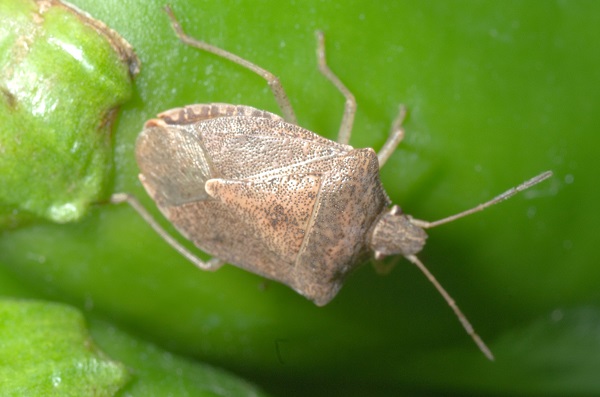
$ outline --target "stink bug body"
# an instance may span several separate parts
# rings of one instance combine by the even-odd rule
[[[394,122],[388,140],[377,155],[373,149],[355,149],[348,145],[356,106],[354,97],[326,65],[323,35],[318,33],[318,56],[320,71],[346,96],[346,106],[337,142],[326,139],[296,125],[295,115],[278,79],[267,71],[235,55],[187,36],[182,30],[171,11],[167,8],[174,30],[184,43],[213,53],[239,64],[264,77],[269,83],[285,117],[250,107],[225,104],[198,104],[170,110],[147,122],[137,141],[136,154],[142,184],[165,216],[183,235],[214,258],[204,262],[188,251],[162,229],[133,196],[121,193],[113,195],[112,202],[128,201],[159,233],[163,238],[200,268],[214,270],[226,262],[285,284],[319,305],[325,305],[337,294],[347,275],[372,254],[377,260],[392,255],[402,255],[420,268],[443,296],[459,318],[464,327],[489,359],[494,357],[449,295],[415,255],[424,247],[427,236],[424,230],[451,221],[493,205],[549,177],[552,172],[545,172],[477,207],[435,222],[421,221],[403,213],[398,206],[392,206],[379,178],[379,171],[404,136],[402,124],[405,113],[404,106]]]

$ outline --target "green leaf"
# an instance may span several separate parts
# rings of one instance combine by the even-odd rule
[[[36,2],[29,0],[8,0],[0,6],[0,227],[14,226],[24,221],[39,217],[62,223],[80,219],[86,212],[90,204],[102,198],[112,169],[112,152],[110,130],[117,106],[126,101],[131,96],[131,73],[136,71],[137,61],[128,44],[99,22],[57,2]]]
[[[192,397],[230,397],[237,396],[260,397],[266,395],[255,386],[221,369],[178,356],[137,338],[135,338],[103,320],[93,319],[90,324],[90,330],[95,340],[113,357],[117,358],[131,369],[132,374],[130,383],[122,389],[118,395],[133,397],[163,396]]]
[[[33,301],[2,299],[0,303],[0,355],[3,359],[0,364],[1,394],[5,396],[43,395],[48,396],[113,396],[127,382],[128,374],[124,366],[110,359],[94,345],[86,329],[82,315],[76,310],[63,305]]]
[[[90,336],[83,317],[79,311],[65,305],[40,301],[5,299],[0,299],[0,357],[4,358],[0,363],[0,394],[7,396],[41,395],[48,396],[157,396],[173,395],[178,397],[191,396],[260,396],[265,395],[254,386],[222,370],[190,361],[163,350],[151,344],[135,338],[103,320],[91,318],[90,329],[94,342]],[[103,351],[120,361],[111,360]],[[96,347],[96,343],[105,348],[101,351]]]
[[[7,278],[19,279],[31,292],[14,289],[14,294],[37,294],[67,301],[103,315],[170,350],[229,369],[280,395],[354,395],[465,394],[546,395],[558,383],[556,395],[600,395],[596,362],[588,357],[600,357],[600,348],[591,342],[586,353],[578,344],[577,321],[566,321],[562,337],[550,338],[554,323],[542,320],[557,310],[599,309],[600,270],[596,258],[600,192],[596,171],[599,140],[595,108],[600,101],[600,3],[585,0],[506,2],[457,1],[325,2],[238,1],[232,2],[179,0],[171,3],[186,32],[244,57],[280,76],[303,127],[334,139],[343,109],[343,98],[316,70],[314,30],[325,31],[329,65],[357,97],[358,109],[352,142],[355,147],[381,147],[400,102],[407,105],[406,139],[380,172],[391,199],[417,218],[434,220],[471,207],[544,170],[553,169],[555,178],[480,214],[432,230],[421,259],[448,290],[498,358],[494,364],[485,361],[434,289],[418,271],[402,260],[388,277],[377,277],[368,266],[354,273],[333,303],[320,309],[289,289],[228,265],[213,273],[199,271],[173,251],[128,207],[100,206],[81,223],[65,225],[34,225],[0,235],[0,260]],[[139,76],[133,101],[124,106],[115,134],[115,191],[134,193],[167,226],[137,180],[133,144],[145,121],[164,110],[192,103],[222,102],[246,104],[278,113],[277,106],[263,80],[239,66],[181,44],[175,37],[158,2],[77,0],[76,4],[119,31],[135,48],[145,67]],[[544,329],[543,337],[534,340],[527,327]],[[529,345],[536,347],[536,353],[518,351]],[[540,365],[546,357],[552,365]]]

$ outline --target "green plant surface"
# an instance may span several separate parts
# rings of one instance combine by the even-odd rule
[[[434,220],[476,205],[546,169],[554,170],[554,178],[483,213],[431,230],[427,246],[419,256],[448,290],[495,354],[496,362],[488,362],[469,339],[446,304],[419,271],[402,259],[388,277],[379,277],[367,265],[351,276],[338,296],[326,307],[318,308],[288,288],[227,265],[215,273],[199,271],[168,247],[129,206],[100,205],[84,221],[70,225],[36,224],[0,235],[1,285],[7,284],[6,295],[37,296],[64,301],[85,309],[89,318],[100,316],[170,351],[235,372],[275,395],[518,395],[600,395],[599,365],[600,271],[594,247],[600,216],[595,154],[600,139],[593,114],[600,97],[600,3],[589,1],[509,1],[347,2],[203,1],[171,1],[174,10],[186,32],[244,57],[280,76],[303,127],[334,139],[343,110],[343,98],[316,69],[315,29],[325,31],[329,65],[355,94],[359,105],[351,143],[356,147],[381,148],[400,103],[407,104],[406,138],[380,173],[392,200],[417,218]],[[72,2],[107,23],[133,45],[142,63],[133,100],[123,107],[115,129],[115,190],[133,193],[172,231],[138,183],[134,154],[135,139],[146,120],[167,109],[193,103],[228,102],[280,112],[264,80],[237,65],[183,45],[175,37],[158,1],[77,0]]]
[[[121,43],[115,35],[103,26],[95,25],[94,21],[55,2],[35,2],[31,0],[5,0],[0,5],[0,155],[0,228],[11,227],[37,217],[61,223],[79,220],[85,215],[90,205],[106,195],[107,185],[110,181],[112,167],[111,124],[117,107],[131,97],[132,85],[131,72],[135,71],[137,62],[126,43]]]
[[[1,391],[4,396],[42,395],[47,396],[111,396],[128,381],[128,371],[122,364],[112,361],[93,344],[85,327],[83,316],[75,309],[60,304],[21,300],[3,299],[0,302],[0,317],[2,321],[0,328],[0,350],[3,358],[0,364]]]
[[[92,319],[89,332],[81,312],[67,305],[34,300],[14,299],[0,299],[0,313],[2,320],[0,327],[0,353],[3,359],[0,363],[1,392],[3,396],[111,396],[115,395],[136,396],[237,396],[260,396],[264,395],[254,386],[220,370],[179,357],[150,344],[130,336],[109,323],[98,319]],[[96,347],[95,340],[107,347],[111,356],[119,357],[120,362],[114,361]]]
[[[116,357],[127,366],[130,372],[130,381],[115,395],[131,397],[173,396],[184,397],[236,397],[240,396],[255,397],[263,397],[267,395],[252,384],[221,369],[176,355],[166,350],[144,341],[138,337],[134,337],[102,319],[95,318],[90,321],[90,332],[95,341],[100,345],[104,346],[106,352],[112,357]]]

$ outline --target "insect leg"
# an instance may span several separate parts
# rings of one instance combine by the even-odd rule
[[[372,263],[373,268],[378,275],[384,276],[389,274],[398,263],[402,257],[400,256],[394,256],[386,261],[380,260],[374,260]]]
[[[291,104],[278,78],[270,72],[258,66],[253,63],[234,54],[217,47],[193,38],[185,33],[177,20],[172,10],[169,6],[165,6],[165,10],[169,18],[176,35],[182,42],[193,47],[212,53],[244,67],[262,77],[266,80],[273,93],[286,121],[293,124],[297,124],[297,120]]]
[[[406,115],[406,108],[404,105],[400,105],[399,112],[397,116],[393,121],[390,133],[386,142],[381,148],[378,153],[379,167],[382,168],[385,163],[396,149],[399,144],[403,139],[405,135],[405,131],[402,125]]]
[[[337,141],[343,144],[347,144],[349,143],[355,115],[356,111],[356,101],[354,95],[350,92],[336,75],[331,71],[326,62],[324,38],[324,34],[320,31],[316,31],[317,41],[317,56],[319,71],[345,96],[345,105],[344,112],[338,135]]]
[[[117,204],[127,202],[161,237],[179,253],[199,268],[212,271],[216,270],[225,263],[219,259],[213,258],[206,262],[199,258],[188,250],[162,228],[153,217],[141,204],[133,195],[125,193],[116,193],[111,196],[110,203]]]

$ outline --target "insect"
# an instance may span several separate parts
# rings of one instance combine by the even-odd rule
[[[379,171],[403,138],[404,106],[394,121],[388,140],[377,154],[371,148],[355,149],[348,145],[356,106],[355,98],[326,64],[323,33],[318,33],[317,57],[320,70],[347,99],[337,142],[326,139],[298,126],[292,107],[279,81],[273,74],[235,55],[186,35],[170,9],[166,7],[173,29],[183,43],[220,56],[244,67],[266,79],[283,113],[283,117],[247,106],[214,103],[191,105],[166,111],[146,122],[136,144],[136,157],[140,170],[139,179],[160,210],[182,235],[213,257],[209,262],[199,259],[165,231],[132,195],[117,192],[110,200],[115,203],[127,202],[172,246],[201,269],[215,270],[226,262],[289,286],[319,306],[325,305],[337,294],[347,275],[372,254],[377,261],[392,255],[401,255],[417,266],[435,286],[455,313],[465,329],[486,356],[493,360],[492,354],[451,297],[416,256],[424,246],[427,236],[424,229],[435,227],[484,209],[536,184],[552,175],[549,170],[483,204],[455,215],[433,222],[415,219],[391,203],[380,181]]]

